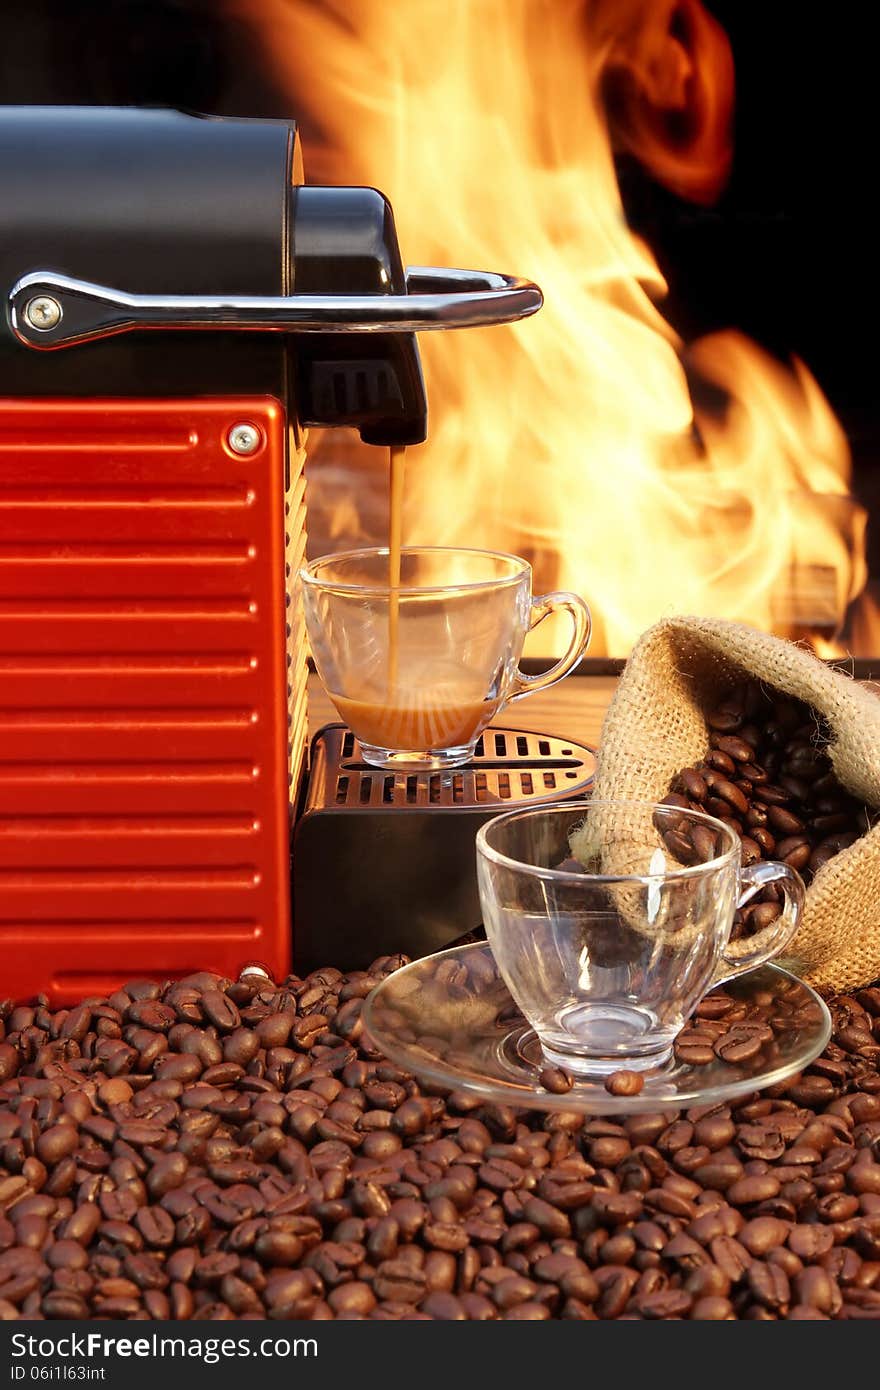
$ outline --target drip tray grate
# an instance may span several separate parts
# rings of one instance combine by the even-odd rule
[[[507,803],[552,801],[569,796],[590,784],[595,770],[594,752],[569,740],[521,730],[489,729],[478,741],[473,760],[459,769],[443,772],[393,773],[375,769],[362,761],[356,737],[344,725],[329,725],[320,732],[313,749],[312,779],[323,789],[326,804],[349,808],[369,806],[402,807],[504,807]]]

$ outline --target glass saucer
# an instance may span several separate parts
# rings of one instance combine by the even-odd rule
[[[578,1080],[566,1094],[554,1094],[542,1088],[538,1074],[546,1064],[534,1030],[527,1024],[500,977],[489,946],[478,943],[456,947],[417,961],[388,976],[365,1000],[363,1023],[377,1047],[397,1066],[434,1085],[475,1095],[487,1102],[521,1108],[601,1114],[681,1109],[733,1099],[776,1084],[803,1069],[822,1052],[831,1035],[831,1018],[823,1001],[808,985],[780,967],[769,964],[716,987],[735,999],[764,1004],[776,1037],[750,1062],[733,1064],[718,1060],[698,1067],[675,1060],[643,1073],[644,1088],[638,1096],[611,1096],[599,1078]]]

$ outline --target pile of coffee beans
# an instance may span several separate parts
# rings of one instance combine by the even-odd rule
[[[457,1093],[438,1095],[383,1059],[364,1032],[360,1010],[369,989],[404,960],[394,956],[347,976],[332,967],[276,985],[256,976],[234,983],[204,972],[169,985],[135,980],[112,995],[53,1012],[45,1003],[0,1005],[0,1318],[147,1319],[359,1318],[403,1319],[880,1318],[880,987],[833,999],[834,1041],[805,1074],[741,1103],[611,1120],[570,1112],[524,1115]]]
[[[779,1036],[785,1034],[797,1036],[803,1028],[817,1025],[818,1007],[798,982],[790,978],[777,981],[773,989],[756,990],[752,998],[737,998],[738,986],[734,982],[728,990],[716,988],[699,1003],[685,1026],[676,1037],[673,1046],[677,1061],[696,1068],[724,1062],[744,1079],[760,1073],[766,1074],[780,1063]]]
[[[731,688],[707,715],[710,746],[703,761],[681,770],[673,782],[665,804],[704,811],[727,823],[741,837],[743,864],[776,859],[799,871],[807,883],[832,857],[861,837],[876,819],[878,813],[854,799],[836,779],[828,755],[829,729],[810,707],[750,680]],[[679,861],[690,865],[713,858],[716,852],[715,837],[705,826],[692,827],[685,819],[667,835],[667,846]],[[748,936],[772,923],[782,910],[777,891],[772,885],[736,915],[732,938]]]

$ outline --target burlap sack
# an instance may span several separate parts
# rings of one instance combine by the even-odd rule
[[[644,633],[630,656],[604,720],[593,798],[657,801],[665,795],[678,771],[704,757],[710,744],[705,715],[723,692],[746,674],[807,703],[826,719],[832,735],[828,751],[837,779],[856,797],[873,808],[880,807],[880,699],[847,676],[829,669],[804,648],[739,624],[713,619],[678,617],[663,621]],[[880,822],[853,845],[839,853],[819,871],[808,890],[804,918],[785,961],[817,987],[841,992],[868,985],[880,975]],[[572,852],[586,863],[606,839],[598,807],[572,836]],[[646,837],[657,835],[645,820],[642,827]],[[757,948],[763,932],[744,944]]]

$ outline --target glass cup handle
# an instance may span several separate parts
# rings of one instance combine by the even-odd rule
[[[567,612],[572,619],[573,629],[571,641],[565,655],[547,671],[534,676],[527,676],[518,666],[514,673],[511,690],[507,697],[508,702],[520,699],[539,690],[548,688],[566,676],[579,662],[585,653],[590,642],[592,622],[590,611],[586,603],[576,594],[564,590],[532,598],[529,631],[533,630],[554,611],[562,610]]]
[[[795,870],[780,862],[769,862],[744,867],[740,873],[744,889],[736,906],[742,907],[762,889],[772,883],[780,883],[785,900],[782,913],[766,930],[769,935],[766,945],[761,949],[733,956],[724,951],[715,983],[730,979],[765,963],[784,949],[791,941],[800,925],[805,897],[805,888],[802,878]]]

